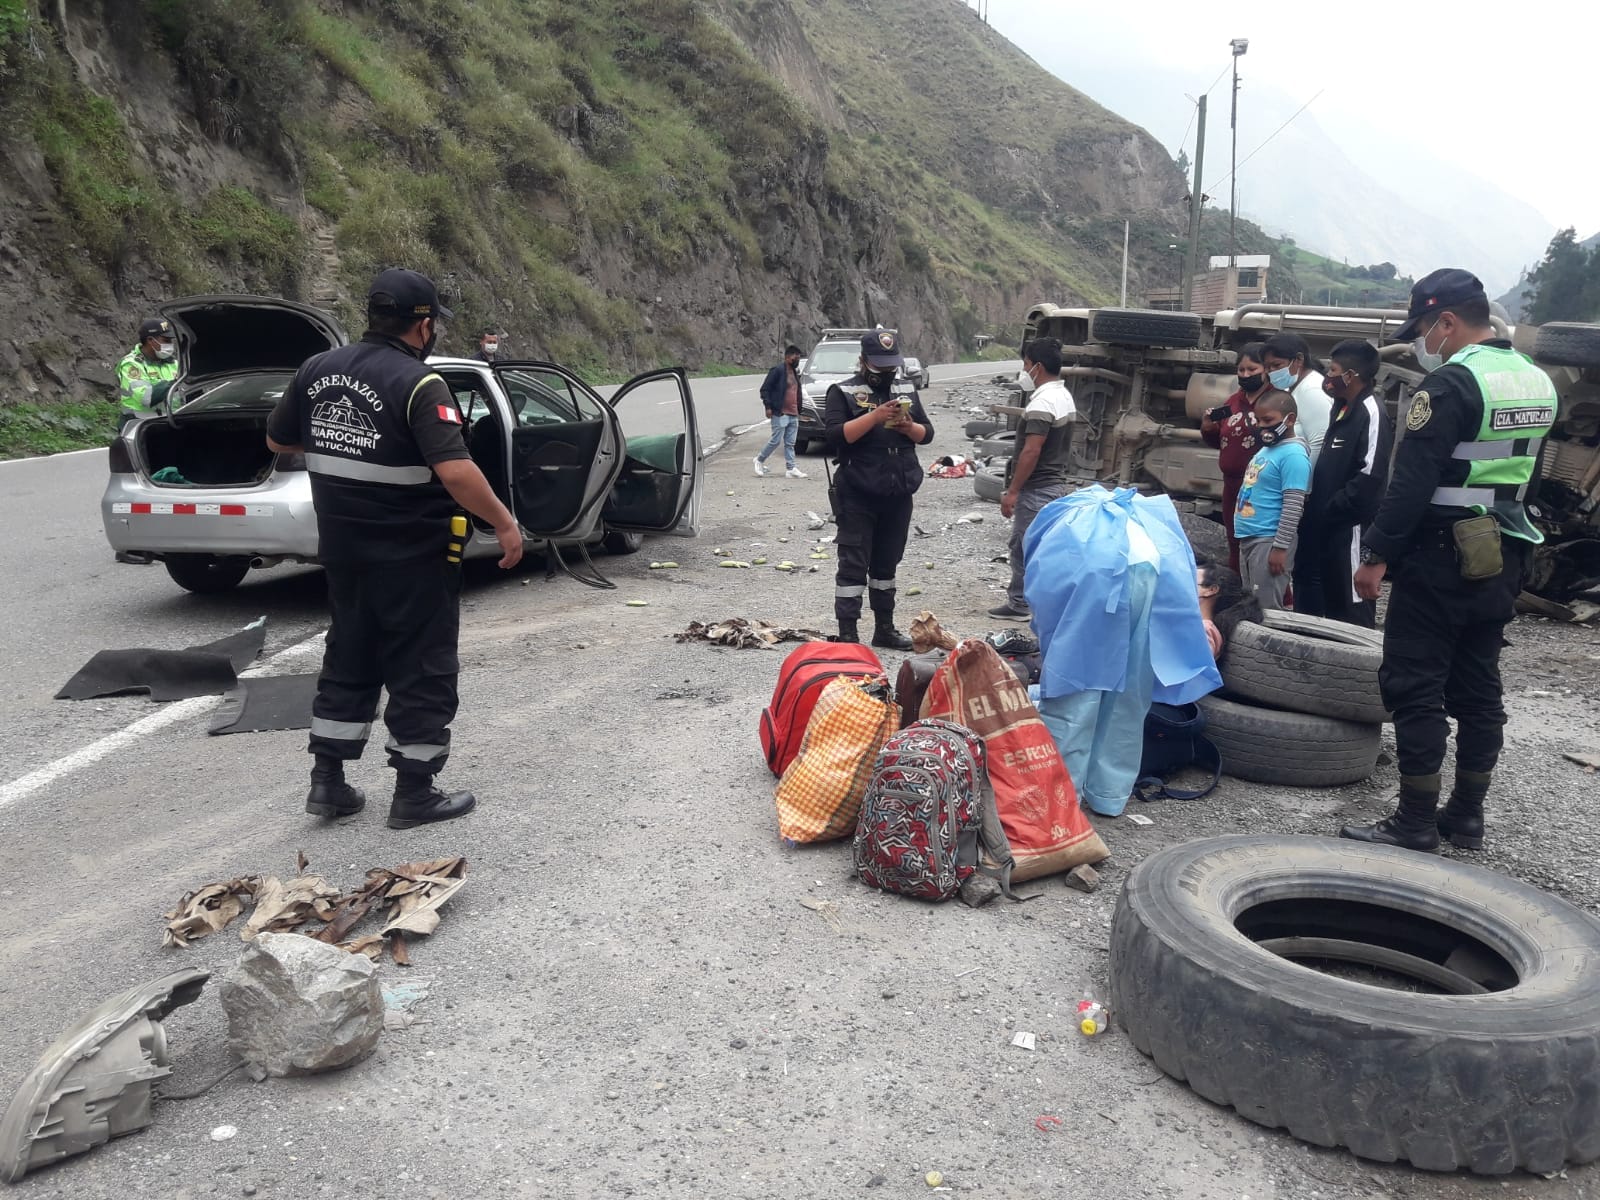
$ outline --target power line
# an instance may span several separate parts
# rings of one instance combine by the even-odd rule
[[[1321,89],[1307,101],[1266,139],[1241,160],[1237,164],[1229,173],[1205,189],[1208,194],[1223,182],[1227,182],[1237,171],[1238,167],[1242,167],[1281,133],[1327,89]]]
[[[1189,138],[1189,134],[1193,128],[1197,110],[1197,106],[1192,106],[1190,119],[1180,144],[1180,150],[1186,150]],[[1204,94],[1208,96],[1228,73],[1230,67],[1224,67],[1222,71],[1209,87]]]

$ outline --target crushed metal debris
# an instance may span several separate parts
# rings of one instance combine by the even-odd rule
[[[683,631],[673,636],[677,642],[703,641],[738,648],[765,649],[784,642],[802,642],[825,641],[827,637],[819,631],[801,628],[776,626],[764,621],[741,618],[732,618],[711,624],[694,621]]]

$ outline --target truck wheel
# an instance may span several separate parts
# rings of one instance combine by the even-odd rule
[[[1600,366],[1600,325],[1579,323],[1553,322],[1539,327],[1534,341],[1533,357],[1541,363],[1582,368]]]
[[[635,531],[612,530],[607,532],[602,542],[602,547],[609,555],[627,555],[635,553],[643,546],[644,535]]]
[[[1300,614],[1267,612],[1264,624],[1241,622],[1228,642],[1222,666],[1225,685],[1230,693],[1271,707],[1369,724],[1390,720],[1379,691],[1378,670],[1382,660],[1382,638],[1378,632],[1327,619]]]
[[[992,466],[988,465],[982,466],[973,477],[975,493],[979,499],[998,503],[1004,494],[1006,465],[1002,462]]]
[[[1194,840],[1148,856],[1131,871],[1114,912],[1110,951],[1110,1005],[1135,1046],[1167,1074],[1255,1123],[1380,1162],[1405,1160],[1419,1169],[1498,1175],[1520,1170],[1548,1174],[1600,1156],[1600,1036],[1600,923],[1572,905],[1519,880],[1447,859],[1328,838],[1249,836]]]
[[[1202,331],[1201,319],[1197,314],[1133,309],[1108,309],[1092,309],[1089,319],[1089,340],[1093,342],[1132,346],[1190,348],[1200,346]]]
[[[1224,773],[1236,779],[1295,787],[1333,787],[1366,779],[1374,772],[1381,745],[1381,726],[1258,706],[1213,694],[1198,701],[1207,719],[1206,734],[1220,750]]]
[[[975,440],[973,451],[975,457],[985,457],[997,455],[1014,455],[1017,448],[1017,431],[997,431]]]
[[[1179,512],[1178,518],[1197,559],[1205,558],[1225,566],[1228,560],[1227,531],[1221,522],[1189,512]]]
[[[243,580],[250,570],[249,558],[234,556],[218,556],[199,554],[173,554],[165,557],[163,563],[171,579],[181,587],[192,593],[204,595],[224,593],[233,589]]]

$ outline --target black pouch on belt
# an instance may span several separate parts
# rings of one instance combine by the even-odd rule
[[[1500,576],[1503,568],[1503,557],[1499,524],[1494,516],[1487,514],[1455,522],[1452,526],[1452,534],[1456,549],[1460,575],[1466,581],[1482,581]]]

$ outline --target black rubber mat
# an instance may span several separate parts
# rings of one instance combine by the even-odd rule
[[[57,699],[81,700],[146,691],[154,701],[168,701],[224,693],[237,686],[237,674],[259,655],[266,638],[266,617],[262,617],[241,631],[210,643],[179,650],[139,649],[98,651],[56,694]]]
[[[238,687],[226,695],[213,718],[208,731],[213,735],[253,732],[309,729],[318,676],[314,674],[258,677],[241,680]]]

